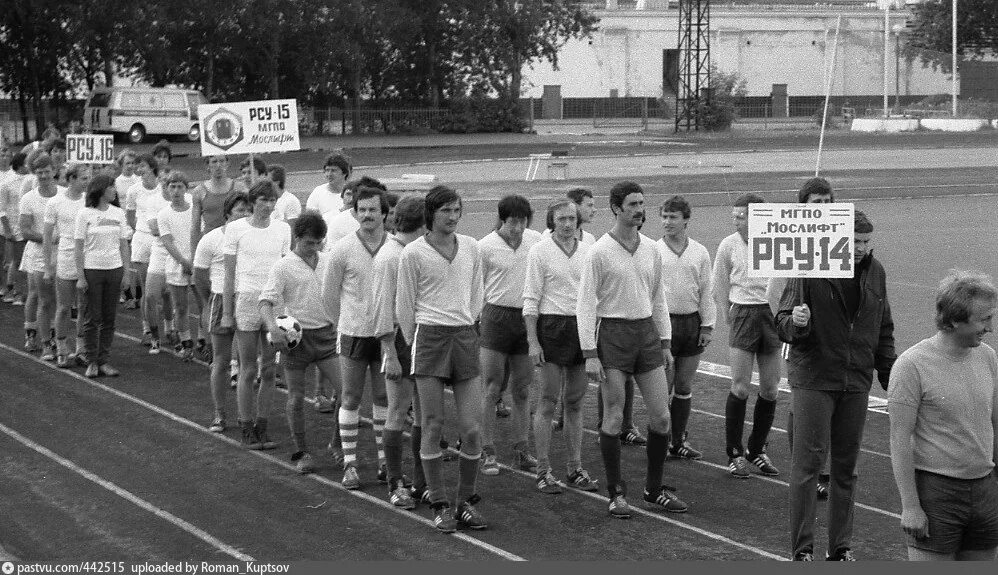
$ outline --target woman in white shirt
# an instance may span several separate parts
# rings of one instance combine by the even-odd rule
[[[77,286],[86,299],[83,333],[85,354],[89,364],[86,370],[86,377],[116,376],[120,373],[107,362],[114,336],[116,313],[120,288],[126,274],[124,263],[130,260],[128,241],[132,231],[127,223],[124,210],[111,204],[117,196],[114,178],[102,174],[95,177],[88,186],[85,198],[85,206],[77,216],[75,232],[77,277]]]

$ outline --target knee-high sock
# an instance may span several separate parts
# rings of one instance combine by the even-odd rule
[[[601,452],[607,479],[607,488],[611,497],[618,494],[625,494],[625,488],[620,476],[620,439],[619,435],[609,435],[601,431],[599,436]]]
[[[387,466],[389,485],[391,486],[393,482],[402,478],[402,430],[384,430],[384,441],[385,459]]]
[[[296,451],[307,451],[305,436],[304,401],[300,399],[296,401],[289,400],[287,407],[287,419],[289,427],[292,433],[292,437]]]
[[[447,501],[446,496],[446,491],[443,484],[443,468],[442,454],[439,453],[428,458],[424,455],[421,460],[424,471],[427,481],[427,486],[430,492],[430,500],[433,504],[444,503]]]
[[[387,418],[388,410],[387,406],[382,406],[374,405],[372,410],[373,414],[373,425],[377,450],[378,462],[384,462],[386,457],[385,454],[384,441],[383,437],[385,424]]]
[[[411,450],[413,455],[414,467],[413,471],[414,477],[413,476],[414,487],[426,487],[426,478],[420,456],[421,448],[422,431],[421,426],[413,426],[411,433]]]
[[[360,417],[358,410],[348,410],[342,407],[339,409],[338,419],[344,458],[344,466],[356,465],[357,458],[358,436],[358,430]]]
[[[481,452],[477,454],[466,454],[463,450],[459,452],[459,482],[457,494],[457,505],[463,502],[476,493],[476,483],[478,475]]]
[[[766,443],[774,420],[777,402],[774,400],[768,400],[759,395],[755,403],[753,419],[753,429],[750,435],[747,446],[749,454],[756,455],[764,452]]]
[[[747,399],[741,399],[729,392],[727,399],[725,408],[726,430],[726,449],[728,457],[735,457],[744,455],[744,450],[742,442],[744,426],[744,422],[747,406]]]
[[[672,438],[672,442],[677,445],[681,444],[684,439],[691,410],[691,395],[675,395],[670,406]]]
[[[646,446],[647,463],[646,490],[653,495],[661,489],[664,468],[664,464],[670,443],[670,438],[669,434],[659,434],[648,428],[648,440]]]

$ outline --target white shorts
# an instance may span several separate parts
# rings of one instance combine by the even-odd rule
[[[157,274],[166,276],[168,261],[173,261],[171,256],[161,244],[158,239],[154,238],[148,262],[148,274]]]
[[[66,249],[68,250],[58,249],[56,256],[56,277],[61,280],[78,280],[78,275],[75,257],[76,254],[75,249]]]
[[[183,273],[183,267],[174,261],[171,256],[170,261],[166,267],[166,283],[171,286],[186,287],[192,285],[192,279],[190,275]]]
[[[132,237],[131,244],[131,261],[135,263],[148,263],[150,258],[151,249],[154,238],[152,235],[146,232],[136,231]]]
[[[25,246],[19,270],[28,274],[35,273],[45,273],[44,264],[43,249],[40,243],[32,241],[28,241]]]
[[[241,331],[256,331],[262,329],[264,325],[259,309],[259,299],[261,291],[252,291],[250,292],[239,292],[235,294],[234,318],[236,330]]]

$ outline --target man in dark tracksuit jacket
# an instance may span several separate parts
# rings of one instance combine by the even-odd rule
[[[788,361],[789,379],[793,384],[794,440],[792,456],[790,527],[793,559],[812,561],[817,479],[827,450],[831,449],[831,474],[828,526],[828,560],[853,560],[850,548],[853,520],[855,476],[854,471],[860,448],[874,368],[885,390],[896,357],[893,333],[894,327],[887,295],[885,269],[872,255],[870,249],[873,226],[865,215],[857,209],[855,217],[855,277],[848,279],[799,279],[790,281],[782,295],[776,321],[780,339],[792,345]]]

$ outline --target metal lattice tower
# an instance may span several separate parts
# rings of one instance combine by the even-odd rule
[[[700,103],[709,99],[710,43],[709,19],[710,15],[710,0],[679,0],[679,40],[678,45],[680,65],[675,121],[675,131],[679,132],[682,128],[686,131],[699,130],[701,123],[698,111]]]

